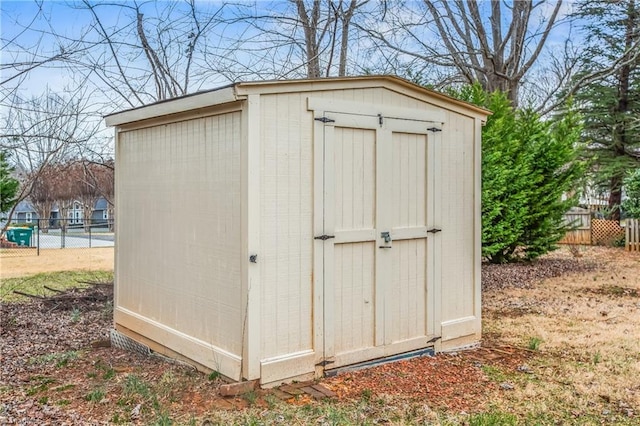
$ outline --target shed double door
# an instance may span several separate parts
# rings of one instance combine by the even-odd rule
[[[317,299],[322,301],[317,317],[316,348],[319,370],[335,368],[426,347],[434,337],[434,272],[433,240],[437,237],[435,204],[436,192],[434,167],[438,134],[431,122],[366,115],[324,112],[324,119],[316,123],[316,140],[322,140],[322,156],[317,147],[315,164],[317,183],[316,212],[322,212],[315,221],[316,239],[316,274],[320,280]]]

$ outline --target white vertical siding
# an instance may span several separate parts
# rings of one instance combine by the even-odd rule
[[[262,357],[265,358],[312,349],[312,311],[313,199],[313,151],[312,138],[313,118],[305,107],[306,98],[300,94],[261,96],[262,147],[261,207],[262,211],[261,230],[262,259],[261,263],[262,321]]]
[[[473,119],[450,112],[442,142],[442,198],[441,202],[442,222],[442,322],[473,316],[475,312],[475,288],[481,284],[474,281],[475,249],[475,208],[474,204],[475,176],[480,171],[475,169],[474,156],[475,124]]]
[[[118,288],[117,306],[129,310],[172,329],[237,355],[241,354],[242,339],[240,264],[240,112],[226,114],[119,133],[118,146],[118,200],[122,207],[118,212],[117,284]]]

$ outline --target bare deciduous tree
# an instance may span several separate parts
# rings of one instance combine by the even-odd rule
[[[46,93],[39,97],[35,97],[25,100],[16,95],[12,98],[11,107],[7,109],[3,117],[4,121],[0,136],[0,149],[13,152],[12,160],[15,164],[21,184],[18,202],[29,197],[41,174],[48,173],[50,165],[61,163],[91,146],[100,126],[100,120],[88,120],[83,110],[91,110],[91,96],[82,90],[64,94]],[[11,218],[15,209],[15,205],[7,217]]]
[[[74,71],[81,73],[100,87],[104,87],[105,95],[116,95],[119,103],[123,102],[130,107],[183,95],[193,91],[192,85],[195,79],[202,83],[203,78],[214,73],[216,69],[206,69],[203,56],[207,54],[222,56],[213,52],[212,40],[207,41],[216,26],[220,24],[220,16],[226,5],[216,5],[215,10],[201,11],[195,1],[156,3],[147,2],[107,3],[84,0],[77,8],[81,11],[89,13],[92,21],[91,30],[81,42],[86,49],[72,61],[67,61]],[[119,21],[112,23],[113,14],[119,15]]]
[[[95,162],[87,159],[84,159],[73,163],[73,193],[74,199],[80,202],[83,208],[83,220],[85,228],[88,232],[92,222],[92,216],[96,203],[100,198],[104,198],[111,207],[109,209],[112,213],[114,186],[114,164],[112,159],[102,163]]]
[[[362,28],[377,41],[379,45],[429,65],[455,70],[454,79],[467,83],[479,82],[488,91],[501,90],[508,93],[512,102],[517,103],[521,81],[537,61],[554,26],[558,23],[559,14],[563,1],[557,0],[552,3],[548,13],[542,13],[541,9],[549,5],[547,0],[535,2],[531,0],[478,2],[473,0],[439,1],[423,0],[424,9],[390,7],[384,9],[383,24],[372,28]]]
[[[38,169],[28,174],[28,178],[31,183],[31,189],[29,192],[29,200],[40,220],[38,224],[40,229],[44,232],[48,232],[49,225],[49,221],[55,200],[54,188],[57,170],[55,166],[49,163]]]
[[[352,44],[353,20],[357,14],[370,0],[288,0],[288,2],[257,2],[250,6],[244,5],[238,8],[235,17],[227,22],[234,24],[249,24],[253,31],[248,31],[253,35],[237,48],[245,52],[261,52],[261,66],[256,67],[257,73],[265,77],[297,77],[316,78],[332,76],[345,76],[348,71]]]

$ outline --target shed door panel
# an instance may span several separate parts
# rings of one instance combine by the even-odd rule
[[[427,201],[429,196],[427,167],[428,163],[428,139],[424,125],[418,126],[414,123],[403,120],[389,120],[387,124],[392,133],[391,142],[392,159],[391,174],[392,195],[391,208],[392,264],[392,275],[387,299],[385,343],[390,344],[405,343],[409,346],[401,349],[410,350],[424,346],[424,338],[427,334],[427,320],[432,313],[427,304],[428,271],[427,264],[427,220],[428,216]],[[414,340],[415,344],[411,345],[410,340]]]
[[[334,237],[323,241],[322,295],[324,302],[322,308],[322,347],[319,360],[329,362],[328,369],[425,347],[433,333],[433,310],[431,254],[427,238],[434,205],[429,187],[433,185],[433,177],[429,175],[430,147],[433,143],[426,122],[383,118],[352,114],[325,113],[332,121],[322,127],[323,160],[316,159],[316,165],[323,168],[322,234]],[[391,241],[384,241],[384,232],[390,233]]]
[[[333,299],[334,349],[337,354],[374,346],[375,313],[374,308],[375,284],[375,224],[376,176],[375,172],[376,154],[376,129],[367,129],[334,127],[333,159],[334,181],[334,233],[335,237],[334,256],[334,292]]]

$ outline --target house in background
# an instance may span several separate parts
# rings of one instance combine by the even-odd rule
[[[32,205],[30,201],[24,200],[18,203],[14,212],[12,220],[13,223],[28,223],[26,224],[36,223],[39,217]],[[56,212],[57,212],[57,207],[55,208]],[[53,208],[52,211],[53,214]]]
[[[19,224],[36,224],[40,218],[32,204],[29,200],[22,200],[17,206],[14,212],[11,222]],[[91,224],[95,226],[108,225],[110,217],[109,212],[109,204],[107,200],[101,197],[96,202],[92,211],[91,218]],[[84,224],[83,207],[79,201],[74,201],[66,216],[67,224],[71,226]],[[56,228],[60,226],[60,211],[57,203],[53,203],[49,220],[49,228]]]
[[[110,209],[110,205],[106,199],[101,197],[96,202],[94,208],[92,212],[91,220],[93,224],[97,224],[108,223],[109,219],[111,219]]]

